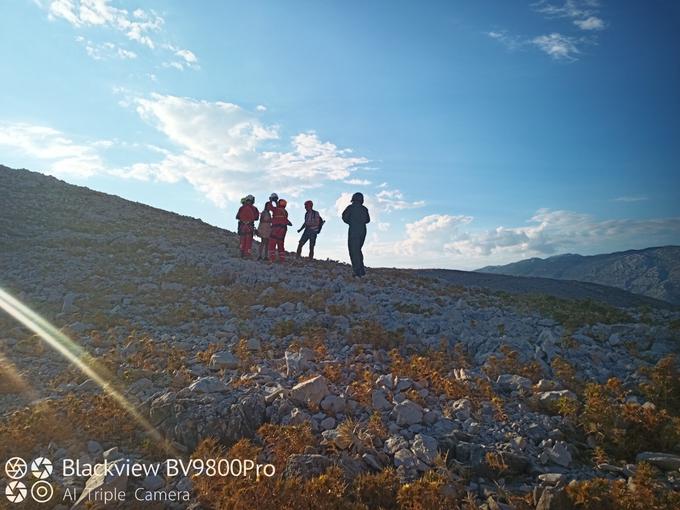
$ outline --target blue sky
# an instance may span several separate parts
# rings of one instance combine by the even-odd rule
[[[680,6],[672,0],[634,1],[593,0],[549,1],[269,1],[157,2],[101,0],[12,0],[4,3],[0,27],[1,86],[0,103],[0,163],[52,174],[71,182],[186,214],[232,230],[239,197],[252,192],[260,202],[273,191],[289,198],[293,223],[301,223],[303,200],[312,198],[329,221],[317,247],[318,256],[346,260],[345,228],[337,216],[355,190],[364,191],[374,219],[365,251],[369,265],[469,268],[567,252],[588,254],[680,242],[680,65]],[[292,250],[298,239],[291,231],[288,243]]]

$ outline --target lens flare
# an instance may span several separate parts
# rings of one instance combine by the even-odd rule
[[[99,386],[112,398],[167,452],[176,453],[170,444],[162,438],[161,434],[154,428],[120,392],[113,387],[113,378],[104,368],[99,365],[93,357],[59,330],[8,293],[0,287],[0,307],[13,318],[38,335],[52,348]]]

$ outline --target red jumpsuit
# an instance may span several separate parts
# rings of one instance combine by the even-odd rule
[[[276,251],[278,248],[279,262],[285,262],[285,251],[284,244],[288,226],[293,225],[288,219],[288,214],[285,208],[281,207],[274,207],[272,211],[272,224],[269,243],[269,254],[271,262],[276,261]]]
[[[254,227],[255,222],[259,217],[259,210],[251,204],[245,204],[240,207],[235,219],[239,220],[238,227],[238,233],[240,237],[240,249],[242,257],[249,257],[251,253],[251,250],[255,228]]]

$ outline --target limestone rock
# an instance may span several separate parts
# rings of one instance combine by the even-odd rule
[[[305,403],[309,405],[318,406],[323,399],[330,393],[327,384],[325,377],[318,375],[318,376],[298,384],[291,389],[290,395],[291,399],[300,403]]]
[[[411,425],[419,423],[422,421],[423,413],[422,408],[417,404],[407,399],[396,405],[392,412],[392,418],[396,421],[397,425]]]

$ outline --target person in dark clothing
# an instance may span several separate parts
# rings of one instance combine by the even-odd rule
[[[363,205],[364,199],[363,193],[357,192],[352,196],[351,203],[344,211],[342,215],[343,222],[349,225],[348,234],[348,248],[354,274],[355,277],[363,277],[366,273],[363,258],[362,248],[365,241],[367,231],[366,226],[370,221],[369,210]]]

